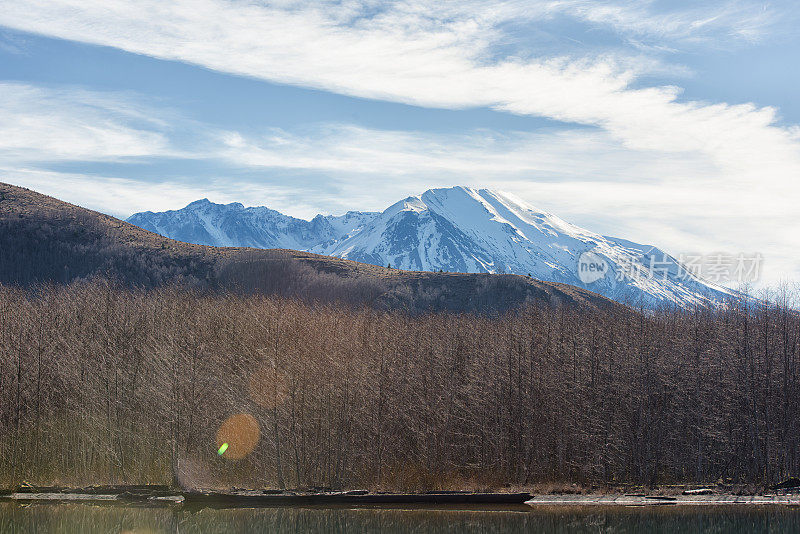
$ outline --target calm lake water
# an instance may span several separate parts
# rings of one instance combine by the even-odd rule
[[[19,505],[4,503],[0,505],[0,533],[54,532],[65,533],[216,533],[245,532],[294,533],[309,532],[338,533],[391,533],[395,532],[434,533],[498,533],[502,532],[593,533],[726,533],[753,532],[757,533],[800,532],[800,507],[747,507],[743,506],[705,507],[652,506],[639,508],[623,507],[553,507],[532,509],[480,510],[446,509],[307,508],[209,509],[189,511],[178,508],[139,508],[135,507],[50,504]]]

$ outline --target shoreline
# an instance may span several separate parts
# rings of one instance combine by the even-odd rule
[[[21,488],[0,492],[0,502],[23,503],[72,503],[201,507],[226,508],[320,506],[344,506],[363,507],[407,505],[423,507],[430,506],[509,506],[529,508],[613,506],[630,507],[671,506],[800,506],[800,493],[739,494],[725,493],[666,495],[637,493],[540,494],[521,492],[478,493],[474,492],[408,493],[374,493],[363,491],[337,492],[286,492],[282,493],[258,491],[165,491],[164,487],[140,487],[126,489],[118,487],[66,488]]]
[[[524,504],[532,507],[563,506],[696,506],[723,505],[773,505],[800,506],[800,494],[786,495],[744,495],[722,494],[698,495],[674,495],[670,496],[654,495],[595,494],[576,495],[536,495]]]

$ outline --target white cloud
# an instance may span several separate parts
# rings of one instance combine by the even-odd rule
[[[441,134],[419,131],[378,130],[347,124],[321,124],[300,133],[274,128],[261,137],[247,137],[235,132],[218,132],[214,151],[208,154],[238,166],[311,170],[348,177],[355,175],[384,175],[393,180],[397,177],[408,179],[415,176],[429,178],[436,174],[463,179],[499,179],[510,176],[535,177],[546,180],[611,180],[621,182],[638,181],[660,169],[662,175],[672,177],[697,176],[699,172],[714,173],[718,169],[707,159],[689,150],[679,159],[659,152],[623,147],[604,131],[594,128],[573,129],[555,128],[533,132],[481,130],[473,130],[458,134]]]
[[[768,4],[725,0],[721,1],[707,0],[689,8],[657,11],[654,0],[624,0],[601,2],[594,0],[555,0],[547,4],[549,13],[562,13],[587,22],[610,27],[622,34],[638,37],[648,37],[662,40],[700,42],[714,45],[733,39],[752,41],[761,39],[767,31],[775,26],[782,14],[769,8]]]
[[[109,160],[140,156],[167,155],[169,142],[161,130],[165,124],[154,119],[155,115],[137,105],[133,99],[118,95],[111,96],[73,88],[42,88],[20,83],[0,83],[0,159],[7,164],[12,161]]]
[[[212,69],[274,81],[321,88],[346,94],[445,108],[487,106],[516,113],[602,127],[627,146],[677,152],[698,151],[729,167],[733,179],[750,179],[753,169],[768,169],[778,184],[794,174],[800,159],[797,140],[788,130],[776,126],[774,109],[679,101],[680,90],[674,87],[632,88],[637,76],[636,63],[607,56],[586,58],[534,57],[530,59],[492,58],[490,47],[505,37],[499,27],[524,11],[531,19],[557,11],[641,33],[660,28],[663,33],[691,34],[712,25],[734,31],[736,4],[722,4],[715,17],[697,9],[665,15],[654,14],[630,2],[600,3],[573,0],[487,3],[359,2],[285,2],[270,5],[218,0],[180,0],[176,2],[107,0],[23,0],[11,2],[0,13],[0,24],[23,30],[119,48],[147,55],[199,64]]]

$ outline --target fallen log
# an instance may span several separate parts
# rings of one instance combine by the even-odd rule
[[[800,488],[800,479],[796,477],[791,477],[786,480],[776,485],[769,487],[773,490],[790,489]]]

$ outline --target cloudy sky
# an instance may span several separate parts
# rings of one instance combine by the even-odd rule
[[[800,9],[795,1],[571,0],[448,1],[320,0],[241,1],[237,0],[5,0],[0,11],[0,180],[24,186],[123,218],[137,211],[175,209],[199,198],[266,206],[300,217],[358,209],[379,211],[400,198],[434,187],[465,185],[506,190],[541,208],[594,231],[659,246],[673,253],[763,253],[763,283],[800,282],[800,97]]]

